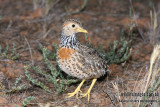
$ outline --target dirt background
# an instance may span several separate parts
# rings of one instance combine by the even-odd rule
[[[44,46],[50,50],[54,52],[54,47],[51,45],[54,43],[58,44],[60,41],[60,36],[62,25],[65,19],[71,18],[80,20],[84,28],[88,30],[88,36],[89,42],[93,44],[96,47],[98,44],[103,43],[103,47],[107,53],[109,51],[108,47],[110,41],[111,43],[115,40],[120,40],[121,35],[121,31],[124,30],[126,38],[128,38],[128,32],[130,32],[131,19],[129,11],[131,7],[131,3],[127,0],[88,0],[86,7],[83,11],[77,14],[67,15],[65,8],[66,5],[70,11],[74,11],[80,8],[84,0],[76,0],[72,1],[68,0],[57,0],[47,15],[45,15],[45,8],[42,4],[34,10],[33,0],[0,0],[0,14],[1,18],[0,23],[0,44],[4,49],[7,44],[11,47],[14,42],[16,45],[16,52],[20,54],[17,60],[12,60],[8,58],[0,58],[0,81],[4,85],[6,89],[10,89],[13,85],[16,79],[20,74],[24,75],[24,67],[32,63],[45,69],[43,57],[38,45],[40,43]],[[149,66],[149,62],[153,47],[150,43],[148,33],[149,29],[150,17],[150,10],[153,10],[153,5],[159,14],[160,12],[160,0],[136,0],[132,1],[134,9],[136,20],[137,18],[138,27],[133,27],[134,34],[132,46],[132,54],[130,58],[124,63],[120,64],[111,64],[109,69],[113,72],[110,75],[97,81],[91,93],[91,99],[89,103],[85,98],[79,99],[75,99],[75,97],[70,98],[66,98],[68,92],[72,92],[77,87],[79,83],[74,84],[69,86],[68,89],[61,94],[57,94],[56,90],[54,88],[53,84],[46,82],[47,86],[52,90],[53,94],[51,94],[38,87],[27,85],[29,87],[19,92],[11,93],[4,96],[1,90],[0,102],[0,106],[5,107],[14,107],[16,103],[18,106],[22,106],[22,101],[28,96],[34,96],[37,98],[28,104],[28,107],[34,107],[47,105],[58,106],[75,106],[79,107],[84,106],[91,107],[106,106],[110,107],[114,106],[110,99],[108,95],[114,100],[115,98],[115,92],[112,83],[117,82],[119,87],[120,92],[124,91],[128,86],[128,89],[132,89],[137,81],[141,80]],[[89,88],[91,81],[87,81],[83,86],[81,90],[85,92]],[[84,36],[80,36],[83,34],[78,34],[79,39],[80,37],[80,42],[84,43]],[[30,82],[24,79],[20,83],[28,83]],[[32,58],[29,49],[29,44],[32,51]],[[138,79],[139,72],[142,72]],[[137,30],[139,29],[141,30],[142,34]],[[53,60],[53,65],[55,62]],[[115,104],[118,102],[114,102]]]

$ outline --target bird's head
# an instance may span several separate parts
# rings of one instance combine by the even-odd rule
[[[81,24],[81,23],[76,20],[72,19],[65,21],[63,25],[63,33],[67,36],[73,35],[80,32],[84,33],[88,33],[87,30],[83,29],[82,25]]]

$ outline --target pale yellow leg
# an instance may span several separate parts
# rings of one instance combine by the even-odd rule
[[[69,97],[68,95],[68,98],[74,96],[75,94],[77,99],[78,97],[78,93],[83,91],[80,90],[80,89],[83,84],[85,81],[85,79],[83,79],[81,83],[79,85],[75,90],[73,93],[68,93]]]
[[[84,97],[88,95],[88,102],[90,99],[90,93],[97,79],[93,79],[90,87],[88,90],[84,95],[83,93],[81,97]]]

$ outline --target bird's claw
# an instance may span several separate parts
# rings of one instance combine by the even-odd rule
[[[88,96],[88,102],[90,99],[90,91],[85,92],[87,93],[82,93],[80,97],[80,98]]]
[[[79,93],[83,93],[82,92],[81,90],[75,90],[74,92],[70,93],[67,94],[69,95],[68,98],[69,98],[75,95],[76,95],[77,100],[79,97]]]

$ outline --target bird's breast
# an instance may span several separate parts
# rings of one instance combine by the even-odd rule
[[[58,57],[62,60],[66,60],[70,58],[72,56],[70,55],[76,52],[76,50],[71,48],[62,47],[60,48],[59,48],[57,53]]]

